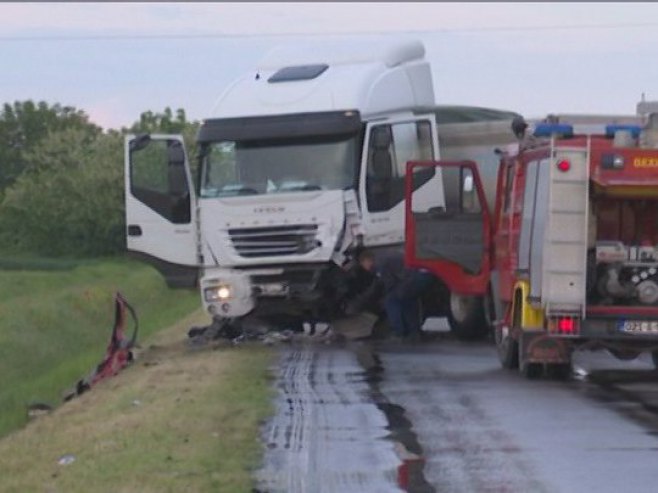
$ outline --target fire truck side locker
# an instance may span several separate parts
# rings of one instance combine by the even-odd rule
[[[553,142],[552,161],[549,166],[549,179],[546,230],[543,248],[544,254],[540,272],[542,282],[541,293],[542,304],[547,315],[560,314],[579,314],[581,318],[585,316],[586,298],[586,274],[588,229],[589,151],[577,148],[555,148]]]

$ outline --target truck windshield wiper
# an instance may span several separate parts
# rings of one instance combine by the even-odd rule
[[[295,185],[287,187],[280,188],[277,190],[278,192],[301,191],[313,191],[322,190],[322,187],[320,185],[312,184],[305,184],[301,185]]]
[[[240,186],[232,186],[230,187],[225,187],[217,193],[217,196],[224,196],[245,195],[255,195],[259,194],[258,190],[250,187]]]

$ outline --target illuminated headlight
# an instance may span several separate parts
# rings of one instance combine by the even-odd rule
[[[204,295],[206,302],[224,301],[230,299],[233,295],[233,291],[231,286],[225,284],[204,289]]]

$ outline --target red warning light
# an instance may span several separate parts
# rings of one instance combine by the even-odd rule
[[[558,332],[568,334],[573,334],[576,328],[576,324],[574,318],[568,317],[563,317],[558,319]]]
[[[562,160],[557,163],[557,168],[562,172],[566,172],[570,170],[571,166],[571,165],[570,161],[566,160]]]

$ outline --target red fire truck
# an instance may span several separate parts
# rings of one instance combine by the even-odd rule
[[[501,151],[497,177],[487,195],[486,177],[492,171],[479,169],[475,162],[411,162],[407,164],[406,261],[409,266],[430,270],[461,299],[482,299],[502,365],[506,368],[519,368],[524,375],[532,379],[545,373],[557,378],[569,376],[574,349],[606,349],[620,359],[632,359],[649,350],[658,365],[658,142],[656,125],[607,125],[595,133],[585,133],[571,125],[553,122],[535,125],[534,132],[527,132],[525,122],[515,122],[520,145]],[[413,192],[413,176],[426,167],[441,167],[446,201],[439,203],[440,194]]]

